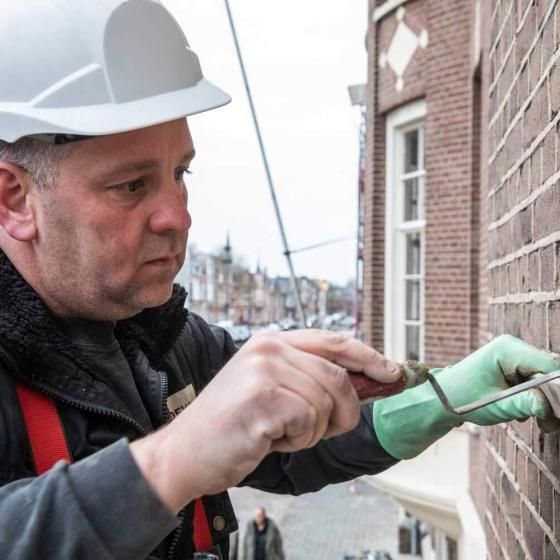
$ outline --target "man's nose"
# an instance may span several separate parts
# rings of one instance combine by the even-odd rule
[[[179,185],[173,182],[162,185],[155,202],[156,206],[150,220],[150,229],[155,233],[164,233],[170,231],[184,231],[189,229],[192,223],[191,216],[187,207],[188,198],[186,189],[184,184]]]

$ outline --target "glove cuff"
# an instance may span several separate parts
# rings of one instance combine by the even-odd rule
[[[430,385],[426,383],[394,396],[382,399],[374,403],[373,410],[373,418],[376,434],[381,445],[389,454],[399,459],[412,459],[421,453],[433,443],[452,429],[461,425],[462,420],[446,411]]]

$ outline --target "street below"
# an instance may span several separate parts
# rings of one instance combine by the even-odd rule
[[[348,482],[329,486],[318,492],[295,497],[271,494],[249,488],[235,488],[229,491],[239,522],[242,542],[246,524],[252,517],[257,506],[263,506],[268,514],[279,526],[282,536],[287,560],[342,560],[347,556],[359,558],[364,550],[386,550],[393,560],[413,559],[413,555],[398,555],[398,504],[394,499],[380,492],[363,480],[357,480],[354,494]]]

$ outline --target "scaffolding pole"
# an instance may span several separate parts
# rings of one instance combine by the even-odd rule
[[[302,302],[300,288],[295,273],[291,256],[292,253],[289,248],[280,210],[276,195],[271,173],[260,129],[244,64],[230,7],[228,0],[224,0],[230,26],[240,67],[247,95],[253,122],[257,137],[261,155],[266,174],[268,185],[274,208],[284,250],[283,254],[285,255],[287,261],[301,325],[304,329],[306,326],[306,317]]]

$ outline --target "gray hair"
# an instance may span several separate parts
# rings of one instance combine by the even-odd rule
[[[54,145],[44,141],[28,137],[24,137],[13,143],[10,143],[0,140],[0,160],[6,161],[22,168],[26,171],[39,188],[50,188],[54,186],[58,179],[59,169],[59,165],[62,160],[69,152],[68,146],[60,145]]]

